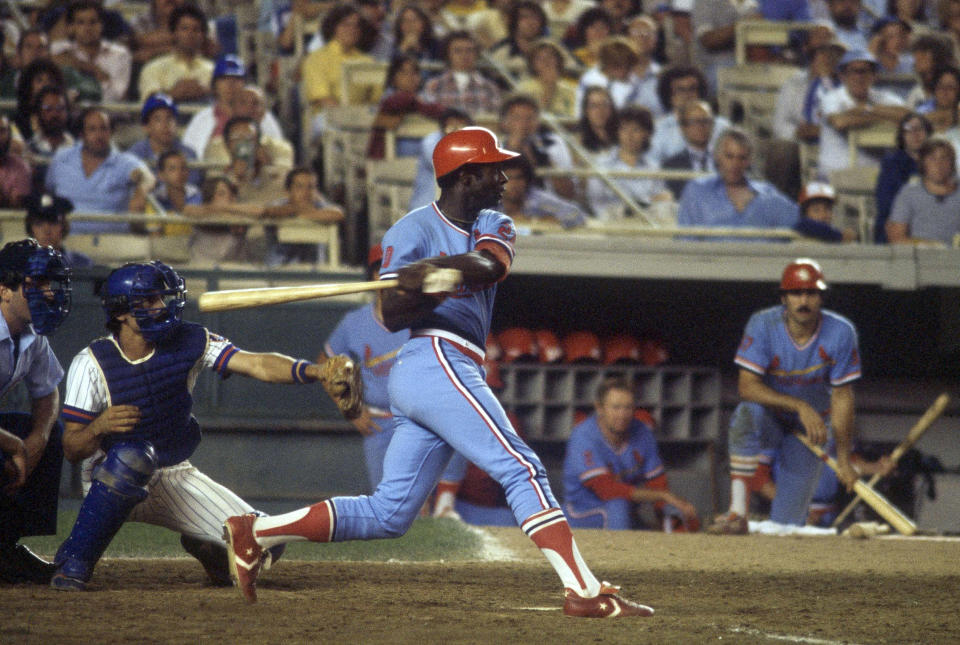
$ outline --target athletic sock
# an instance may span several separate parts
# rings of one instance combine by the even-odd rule
[[[436,487],[436,500],[434,506],[433,515],[437,516],[446,511],[453,510],[457,492],[460,487],[460,482],[439,481]]]
[[[554,508],[535,514],[523,522],[521,528],[540,549],[559,575],[565,588],[570,589],[583,597],[594,597],[599,594],[601,585],[585,563],[578,549],[567,521],[561,510]]]
[[[298,541],[331,542],[333,537],[335,522],[335,513],[332,503],[328,500],[284,514],[257,518],[253,527],[254,536],[258,544],[265,548],[269,548],[281,544]]]
[[[756,473],[758,466],[758,457],[747,457],[732,455],[730,459],[731,475],[731,489],[730,510],[742,517],[746,517],[748,513],[750,497],[751,481]]]

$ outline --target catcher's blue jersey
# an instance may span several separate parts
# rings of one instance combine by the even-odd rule
[[[442,255],[458,255],[473,251],[482,241],[503,245],[512,260],[514,253],[515,230],[512,221],[508,216],[493,210],[482,210],[468,231],[460,227],[442,214],[435,201],[426,206],[413,210],[393,225],[383,237],[384,256],[379,278],[384,279],[396,277],[398,269],[419,260]],[[473,290],[464,287],[456,294],[448,298],[423,319],[414,325],[412,329],[435,328],[453,332],[483,349],[489,331],[496,291],[496,284],[485,288]]]
[[[735,357],[735,363],[740,367],[762,376],[765,384],[776,391],[804,400],[825,415],[830,410],[830,388],[848,384],[860,378],[861,370],[856,329],[849,320],[829,310],[823,310],[818,328],[811,338],[802,346],[796,343],[787,330],[784,306],[779,305],[753,313],[750,319]]]

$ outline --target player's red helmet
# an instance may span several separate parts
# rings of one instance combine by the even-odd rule
[[[783,271],[780,287],[780,291],[813,290],[825,291],[827,287],[821,267],[816,261],[809,258],[799,258],[788,265]]]
[[[535,338],[538,349],[540,362],[547,363],[554,363],[560,360],[563,356],[563,351],[558,338],[553,331],[545,329],[535,330]]]
[[[602,359],[602,354],[598,337],[593,332],[587,331],[576,331],[566,335],[561,342],[564,353],[564,360],[567,363],[582,362],[598,362]]]
[[[603,360],[604,364],[611,364],[619,362],[633,363],[637,363],[641,362],[640,342],[635,338],[627,334],[619,334],[606,339],[603,344]]]
[[[367,266],[372,267],[376,264],[381,262],[383,258],[383,250],[381,244],[376,244],[369,249],[367,261]]]
[[[538,356],[538,352],[535,335],[530,329],[519,327],[514,327],[503,330],[497,338],[503,354],[503,362],[508,363],[518,360],[525,359],[536,359]]]
[[[498,361],[502,359],[503,353],[501,346],[493,334],[488,334],[485,344],[485,354],[486,360]]]
[[[443,137],[436,145],[433,152],[433,159],[435,174],[437,179],[467,164],[476,163],[484,164],[491,163],[500,163],[519,156],[518,153],[500,148],[496,136],[487,128],[470,126],[450,133]]]

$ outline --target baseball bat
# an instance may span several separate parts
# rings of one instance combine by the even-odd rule
[[[916,525],[884,497],[861,481],[857,480],[854,485],[854,491],[885,520],[903,535],[913,535],[916,531]],[[839,470],[837,462],[818,446],[810,441],[805,435],[798,433],[794,435],[817,456],[835,471]]]
[[[213,312],[256,307],[371,291],[377,291],[398,287],[398,279],[387,279],[377,281],[302,285],[298,286],[257,288],[205,292],[197,299],[200,312]],[[438,268],[425,275],[421,291],[425,293],[442,293],[452,291],[462,280],[462,273],[457,269]]]
[[[895,466],[899,460],[925,432],[942,413],[948,404],[950,399],[947,393],[942,393],[910,429],[906,437],[890,454],[890,459]],[[861,499],[858,493],[837,517],[831,525],[836,528],[856,507],[860,503]],[[882,475],[875,473],[866,484],[872,489],[879,481]]]

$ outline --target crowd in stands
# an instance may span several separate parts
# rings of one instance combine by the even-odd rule
[[[69,201],[79,214],[176,213],[191,217],[238,216],[241,223],[202,223],[192,227],[191,259],[208,262],[235,261],[275,264],[323,259],[323,249],[282,249],[274,233],[251,241],[246,235],[250,220],[298,218],[328,224],[364,218],[362,207],[346,209],[342,186],[324,184],[322,145],[333,109],[349,106],[370,111],[368,159],[418,158],[409,208],[428,203],[436,194],[430,152],[442,133],[477,122],[498,132],[502,145],[523,154],[511,168],[504,209],[521,222],[553,223],[563,230],[624,220],[699,229],[681,240],[703,239],[704,228],[754,228],[774,228],[829,242],[953,244],[960,230],[955,160],[960,143],[960,0],[644,0],[357,0],[245,0],[235,7],[189,0],[30,2],[3,14],[0,72],[0,208],[19,208],[46,195]],[[757,129],[721,99],[724,71],[737,65],[758,70],[790,66],[796,71],[780,88],[764,128]],[[876,167],[870,237],[833,214],[835,172]],[[745,60],[738,60],[738,23],[795,20],[783,45],[746,46]],[[385,80],[381,88],[344,83],[344,62],[383,64]],[[130,232],[157,235],[172,230],[120,221],[76,222],[73,233]],[[890,131],[889,146],[851,151],[851,133],[880,127]],[[404,135],[402,126],[414,117],[438,123],[436,132]]]

